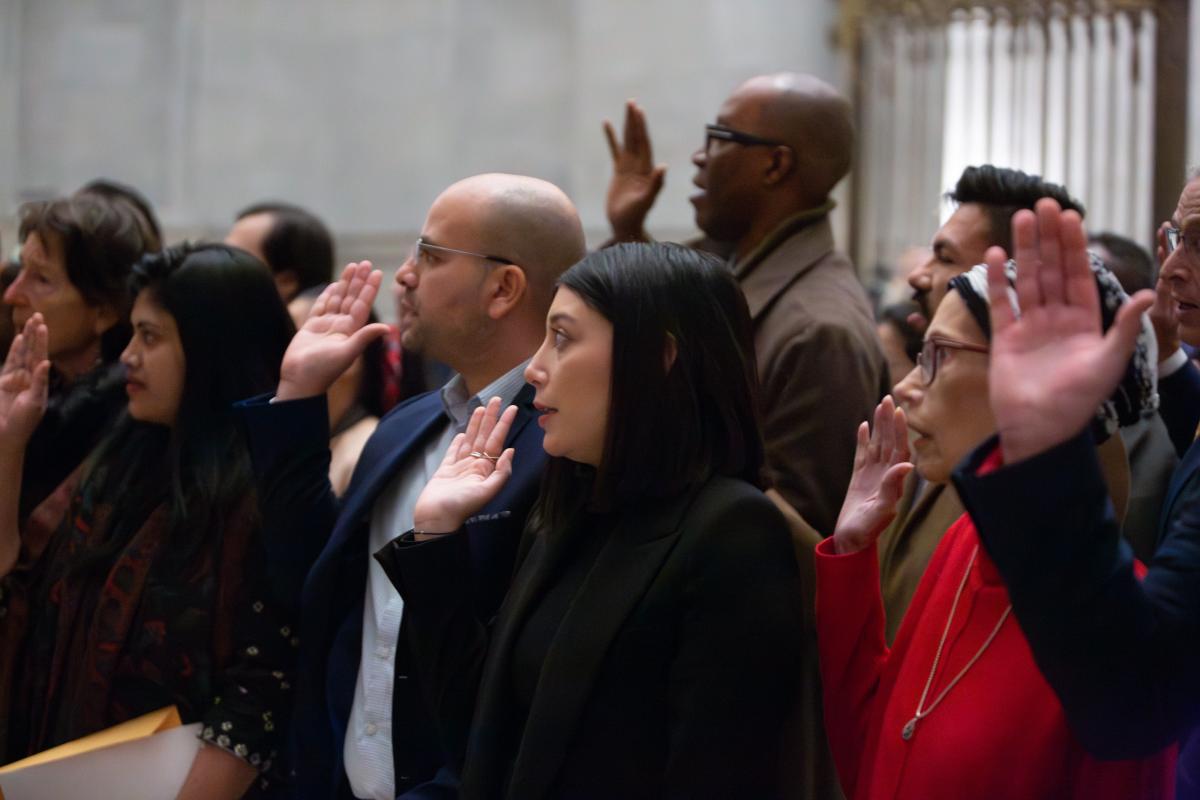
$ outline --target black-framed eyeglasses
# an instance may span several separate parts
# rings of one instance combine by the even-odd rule
[[[922,381],[925,386],[931,385],[936,377],[938,366],[944,350],[951,349],[982,353],[990,353],[990,347],[963,342],[936,335],[925,340],[921,350],[918,354],[916,363],[920,370]]]
[[[420,263],[422,254],[436,253],[465,255],[505,265],[515,265],[514,261],[501,257],[433,244],[419,237],[413,245],[409,254],[409,260],[415,263]]]
[[[707,124],[705,128],[705,155],[710,154],[713,140],[733,142],[744,146],[790,146],[780,141],[757,136],[718,124]]]
[[[1180,228],[1169,226],[1165,230],[1165,235],[1167,246],[1167,255],[1171,254],[1182,245],[1186,253],[1193,257],[1200,257],[1200,233],[1191,228],[1186,235]]]

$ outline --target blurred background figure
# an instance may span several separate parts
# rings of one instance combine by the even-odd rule
[[[310,288],[327,285],[334,277],[334,241],[325,223],[309,211],[292,204],[275,201],[254,203],[237,213],[235,222],[225,238],[225,243],[243,249],[255,256],[270,268],[281,298],[288,304],[300,293]]]
[[[876,328],[887,363],[890,383],[894,386],[915,367],[917,358],[922,346],[922,337],[920,331],[909,322],[911,316],[920,312],[919,306],[913,301],[909,300],[886,306],[879,313]]]

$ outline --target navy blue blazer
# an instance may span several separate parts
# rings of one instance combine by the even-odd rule
[[[975,475],[981,462],[994,445],[994,439],[977,450],[954,472],[954,482],[986,549],[1005,580],[1019,622],[1041,670],[1062,702],[1074,733],[1095,757],[1110,759],[1142,758],[1186,737],[1200,719],[1200,445],[1191,446],[1173,476],[1160,523],[1159,545],[1142,581],[1134,575],[1132,553],[1119,534],[1090,437],[1085,433],[1034,457],[983,476]],[[1200,797],[1200,751],[1185,747],[1179,760],[1179,798]]]
[[[1184,366],[1166,378],[1159,380],[1158,387],[1160,398],[1160,413],[1178,455],[1182,457],[1191,445],[1196,436],[1197,426],[1200,422],[1200,370],[1189,356]]]
[[[351,796],[341,760],[361,656],[362,624],[369,557],[369,525],[375,500],[410,458],[422,453],[445,419],[440,393],[430,392],[406,401],[384,417],[366,445],[340,505],[329,484],[328,415],[324,397],[270,404],[267,395],[239,403],[237,409],[249,445],[263,517],[278,519],[295,532],[293,550],[274,554],[276,569],[302,585],[299,663],[291,741],[294,796],[319,800]],[[533,389],[527,384],[514,399],[519,410],[505,445],[516,449],[512,476],[500,493],[468,527],[472,569],[471,598],[481,614],[495,613],[507,590],[525,518],[536,497],[545,460],[540,426],[528,424],[537,416],[532,407]],[[406,634],[400,633],[396,656],[392,732],[397,796],[409,798],[450,798],[458,793],[452,770],[442,769],[447,761],[415,676],[410,669]]]

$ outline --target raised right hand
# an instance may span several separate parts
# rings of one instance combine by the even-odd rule
[[[363,351],[370,342],[387,333],[390,327],[383,323],[367,324],[372,305],[382,281],[382,272],[372,269],[371,261],[349,263],[338,281],[329,285],[316,300],[304,324],[293,338],[284,354],[276,396],[280,401],[316,396],[324,393]]]
[[[441,464],[420,494],[414,508],[414,531],[441,534],[456,531],[494,498],[511,475],[514,452],[512,448],[501,451],[517,411],[516,406],[510,406],[500,413],[501,398],[495,396],[483,407],[475,409],[465,431],[454,438]],[[480,454],[495,456],[494,460]],[[422,539],[421,532],[415,538]]]
[[[838,555],[858,552],[873,543],[896,515],[896,505],[902,492],[905,478],[914,467],[909,460],[908,433],[904,411],[895,406],[890,394],[876,407],[873,430],[865,420],[859,425],[853,473],[833,534],[834,546]]]
[[[629,100],[626,105],[623,141],[618,141],[612,124],[605,119],[604,128],[613,162],[613,173],[606,197],[606,213],[613,232],[613,238],[619,241],[649,241],[643,224],[664,182],[666,165],[655,165],[644,113],[634,100]]]
[[[21,454],[42,418],[47,406],[50,363],[47,357],[48,345],[48,330],[40,313],[35,313],[26,322],[21,332],[15,337],[0,375],[0,444],[6,455]]]

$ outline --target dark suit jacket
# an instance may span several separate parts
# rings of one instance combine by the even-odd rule
[[[291,741],[297,798],[350,797],[342,762],[343,747],[360,663],[370,521],[375,500],[412,456],[420,455],[445,418],[440,393],[431,392],[406,401],[383,418],[365,447],[340,506],[328,482],[328,418],[324,397],[269,405],[264,396],[238,406],[250,448],[263,515],[285,520],[296,533],[296,551],[276,555],[303,579],[299,675]],[[506,592],[524,520],[535,498],[545,458],[540,427],[533,424],[532,387],[526,386],[516,397],[519,412],[505,445],[517,448],[513,476],[465,538],[472,577],[466,598],[482,615],[494,612]],[[452,774],[444,771],[433,785],[427,784],[446,760],[416,680],[409,672],[409,654],[402,634],[397,648],[393,700],[393,742],[397,795],[412,797],[454,797]]]
[[[461,601],[466,550],[460,535],[416,544],[394,541],[377,556],[407,602],[411,635],[424,683],[433,692],[440,726],[464,740],[472,714],[461,785],[464,800],[483,798],[759,798],[776,796],[776,764],[780,729],[796,684],[802,620],[801,588],[785,522],[761,492],[740,481],[716,477],[690,495],[621,514],[554,636],[524,725],[512,718],[512,648],[531,610],[558,572],[565,535],[527,534],[530,546],[494,626],[486,627]]]
[[[1132,553],[1114,521],[1092,442],[1086,433],[1044,453],[981,477],[974,473],[995,440],[982,446],[955,471],[954,481],[987,550],[1006,581],[1016,615],[1040,668],[1062,702],[1075,734],[1090,752],[1101,758],[1139,758],[1155,752],[1186,735],[1200,719],[1200,445],[1192,445],[1173,476],[1162,518],[1159,545],[1143,581],[1135,577]],[[1180,760],[1180,797],[1196,797],[1197,753],[1185,751]]]
[[[1178,454],[1181,458],[1196,438],[1197,426],[1200,422],[1200,368],[1189,358],[1184,366],[1171,375],[1159,381],[1158,388],[1161,402],[1160,414]]]

